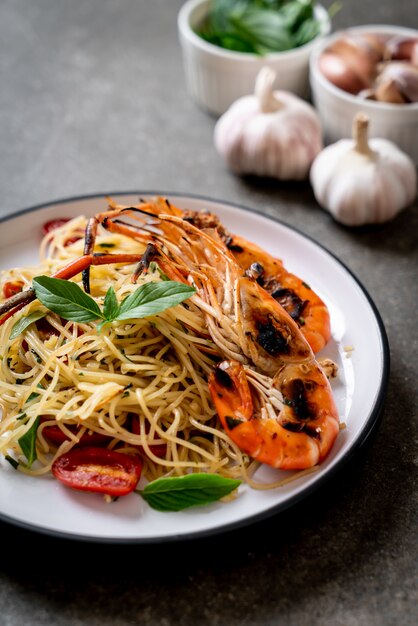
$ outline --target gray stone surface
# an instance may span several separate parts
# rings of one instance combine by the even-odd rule
[[[403,212],[394,222],[380,227],[351,230],[341,227],[318,207],[307,184],[287,184],[236,178],[226,170],[212,147],[214,119],[198,109],[186,94],[175,21],[181,0],[2,0],[0,7],[0,214],[5,215],[24,207],[67,196],[118,190],[151,190],[193,192],[249,205],[299,228],[338,255],[368,289],[383,318],[391,344],[392,369],[382,423],[364,449],[331,482],[291,510],[241,530],[190,543],[154,546],[104,546],[58,540],[0,523],[0,625],[7,626],[142,624],[146,625],[293,626],[411,626],[417,624],[417,404],[417,205]],[[333,25],[339,27],[363,23],[393,23],[418,27],[417,0],[347,0]]]

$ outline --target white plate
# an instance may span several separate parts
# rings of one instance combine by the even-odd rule
[[[340,433],[330,454],[318,471],[300,478],[278,489],[267,491],[257,491],[245,486],[240,487],[238,498],[228,503],[218,503],[177,513],[154,512],[138,495],[132,494],[108,505],[99,495],[72,491],[50,477],[38,478],[27,477],[17,472],[4,460],[0,463],[0,519],[50,534],[94,541],[127,542],[161,542],[204,535],[246,524],[284,509],[304,497],[334,473],[364,442],[376,423],[382,408],[389,367],[389,353],[385,331],[378,312],[364,289],[347,269],[331,254],[312,240],[284,224],[252,211],[218,201],[192,196],[185,197],[174,194],[164,194],[180,207],[192,209],[208,209],[218,214],[228,228],[261,245],[284,260],[286,267],[301,277],[314,288],[329,306],[332,324],[332,338],[323,353],[339,364],[339,376],[333,388],[341,420],[347,426]],[[0,268],[37,263],[42,223],[54,217],[72,217],[82,214],[89,216],[105,209],[104,197],[95,196],[66,200],[32,208],[4,220],[0,229]],[[138,197],[153,195],[148,193],[135,194],[118,194],[121,203],[136,204]],[[263,478],[277,479],[277,471],[264,467],[256,474]],[[348,346],[355,348],[350,354],[343,349]]]

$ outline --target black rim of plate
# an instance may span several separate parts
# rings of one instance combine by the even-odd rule
[[[294,231],[323,250],[347,272],[363,293],[370,307],[377,325],[382,348],[382,373],[379,389],[369,415],[356,439],[334,466],[301,491],[283,502],[264,511],[227,524],[204,530],[163,537],[112,537],[89,535],[82,535],[47,528],[16,519],[0,512],[0,520],[21,528],[53,537],[84,542],[107,544],[153,544],[204,538],[247,526],[268,518],[291,507],[304,499],[325,484],[352,459],[365,444],[378,423],[383,411],[390,369],[390,353],[387,335],[382,318],[374,302],[366,289],[355,275],[338,257],[317,241],[297,228],[275,217],[265,214],[259,210],[230,201],[192,193],[168,192],[149,190],[135,190],[87,194],[49,201],[20,210],[10,215],[0,218],[0,224],[11,221],[20,216],[53,206],[63,205],[86,200],[103,199],[107,196],[146,196],[181,197],[204,202],[216,203],[255,214]]]

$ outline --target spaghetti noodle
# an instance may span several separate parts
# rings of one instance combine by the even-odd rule
[[[11,318],[1,327],[0,342],[2,353],[0,383],[2,418],[0,425],[0,453],[22,461],[20,441],[40,417],[37,433],[37,460],[30,469],[24,462],[18,464],[21,471],[33,475],[49,473],[54,460],[81,442],[86,433],[103,435],[108,448],[141,455],[144,463],[143,474],[148,481],[164,475],[181,475],[190,471],[202,471],[247,480],[255,465],[226,435],[210,401],[207,379],[217,355],[216,346],[207,337],[202,312],[188,301],[148,318],[125,322],[114,322],[99,333],[93,324],[68,322],[45,309],[46,317],[36,322],[14,341],[9,339],[16,317]],[[40,274],[50,274],[67,262],[82,254],[82,241],[73,241],[84,231],[85,219],[80,217],[47,234],[41,245],[41,266],[23,267],[3,272],[1,284],[18,279],[29,286],[33,277]],[[91,295],[100,303],[111,284],[120,301],[142,283],[162,280],[157,266],[134,285],[129,281],[135,266],[118,264],[95,267]],[[115,252],[144,252],[144,245],[120,235],[107,233],[97,239],[97,249]],[[60,428],[62,442],[58,444],[47,435],[56,427]],[[25,310],[25,315],[45,307],[35,300]]]

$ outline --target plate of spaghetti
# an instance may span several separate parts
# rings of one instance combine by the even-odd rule
[[[198,196],[143,192],[72,198],[28,209],[3,220],[0,234],[0,517],[5,521],[49,534],[101,542],[162,542],[211,534],[247,524],[287,508],[317,488],[360,448],[379,419],[387,383],[389,355],[385,331],[377,309],[361,284],[335,256],[299,231],[253,210]]]

